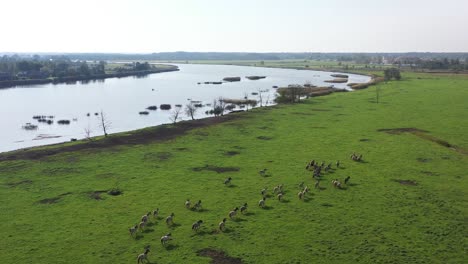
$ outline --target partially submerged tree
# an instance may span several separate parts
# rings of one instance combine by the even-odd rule
[[[223,98],[222,97],[218,97],[220,98],[214,100],[212,105],[213,109],[209,112],[213,114],[216,116],[222,116],[224,113],[226,104]]]
[[[100,120],[99,118],[100,124],[100,126],[102,129],[105,137],[109,136],[108,135],[107,131],[110,129],[112,123],[111,122],[107,117],[103,110],[101,110],[100,115]]]
[[[194,104],[190,103],[186,105],[185,110],[185,115],[186,113],[187,117],[191,117],[192,119],[193,120],[194,120],[194,116],[197,110],[197,108]]]
[[[258,89],[258,95],[259,99],[260,107],[263,107],[263,94],[262,90]]]
[[[88,126],[84,128],[85,137],[86,139],[91,141],[91,135],[92,131],[88,123]]]
[[[277,89],[278,95],[275,100],[278,103],[295,103],[299,102],[301,97],[307,96],[309,94],[307,90],[308,89],[301,86],[289,86],[291,87],[286,87]]]
[[[175,124],[179,118],[179,114],[180,115],[182,111],[182,107],[176,106],[171,113],[169,119]]]

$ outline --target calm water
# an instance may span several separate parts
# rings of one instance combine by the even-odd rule
[[[250,93],[268,89],[269,101],[273,100],[276,92],[271,86],[286,86],[290,84],[303,84],[307,82],[320,86],[326,86],[330,85],[322,81],[333,79],[328,72],[250,67],[242,66],[200,65],[189,65],[181,64],[179,72],[153,74],[143,78],[128,77],[119,79],[115,78],[86,84],[55,84],[38,85],[5,89],[0,89],[0,107],[1,119],[0,142],[0,152],[34,146],[43,145],[68,141],[72,138],[85,138],[84,130],[89,127],[92,131],[91,136],[103,135],[98,126],[98,117],[94,116],[95,112],[103,111],[112,123],[109,132],[113,133],[132,130],[165,123],[170,123],[170,111],[159,110],[159,104],[180,104],[185,105],[191,100],[200,101],[204,104],[209,103],[221,96],[225,98],[240,99],[247,94],[251,100],[259,97]],[[228,76],[242,76],[241,82],[224,83],[220,85],[198,85],[197,82],[214,81],[219,81]],[[54,124],[50,125],[40,123],[31,118],[35,115],[55,115]],[[369,81],[370,77],[350,74],[349,82],[357,83]],[[138,111],[144,111],[149,105],[158,105],[158,111],[152,111],[146,116],[139,115]],[[29,131],[22,129],[22,125],[29,122],[39,126],[37,130]],[[243,77],[251,75],[265,75],[266,79],[251,81]],[[206,117],[205,112],[209,107],[198,109],[196,118]],[[76,120],[67,125],[60,125],[55,122],[61,119]],[[346,88],[346,84],[333,84],[338,88]],[[53,138],[39,139],[43,136]],[[188,118],[183,114],[182,119]],[[92,114],[88,118],[87,113]]]

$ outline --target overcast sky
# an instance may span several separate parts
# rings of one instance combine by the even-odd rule
[[[227,51],[250,52],[398,52],[421,51],[446,52],[468,52],[468,0],[446,0],[442,1],[426,0],[0,0],[0,52],[108,52],[143,53],[173,51]]]

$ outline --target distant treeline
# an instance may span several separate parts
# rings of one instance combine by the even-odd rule
[[[412,57],[410,58],[400,58],[397,60],[393,61],[393,64],[398,65],[405,65],[413,68],[417,68],[433,70],[453,70],[457,71],[464,70],[468,70],[468,61],[466,58],[465,60],[458,58],[451,59],[447,58],[442,58],[424,59]]]
[[[0,88],[4,88],[16,86],[29,85],[40,84],[55,83],[73,83],[79,81],[88,81],[105,79],[110,78],[119,78],[131,76],[143,76],[154,73],[166,72],[173,71],[177,71],[177,68],[166,68],[164,69],[159,69],[140,71],[127,72],[113,73],[85,76],[73,76],[52,78],[42,79],[26,79],[8,80],[0,81]]]
[[[284,60],[289,59],[320,60],[353,61],[359,63],[364,63],[381,62],[382,57],[389,58],[412,57],[423,59],[462,59],[464,60],[468,58],[468,53],[254,53],[232,52],[160,52],[162,53],[140,54],[105,54],[89,53],[67,54],[70,58],[82,60],[161,60],[165,61],[174,60],[246,60]]]
[[[49,72],[51,76],[67,76],[101,74],[106,61],[148,61],[152,60],[165,61],[184,61],[221,60],[250,60],[257,61],[280,60],[301,60],[334,61],[346,63],[352,63],[368,65],[392,64],[398,66],[404,66],[425,69],[464,70],[468,69],[468,53],[420,53],[416,52],[404,53],[258,53],[236,52],[160,52],[162,53],[140,54],[94,53],[41,54],[41,56],[28,54],[15,54],[11,56],[2,56],[0,62],[0,72],[12,72],[11,70],[2,68],[2,62],[12,60],[18,61],[25,60],[31,61],[28,63],[17,64],[17,69],[21,70],[27,68],[37,70],[37,62],[41,63],[42,71]],[[136,63],[133,70],[148,70],[149,65],[142,63],[138,65]],[[115,70],[128,71],[128,68],[114,69]],[[139,67],[144,67],[140,69],[135,69]]]
[[[398,53],[319,53],[315,52],[295,53],[260,53],[238,52],[181,52],[167,52],[144,54],[130,54],[108,53],[75,53],[53,54],[41,54],[42,57],[46,59],[66,56],[72,60],[89,61],[130,60],[160,60],[164,61],[217,60],[284,60],[288,59],[303,60],[319,60],[346,61],[366,64],[373,63],[381,63],[383,59],[392,61],[404,58],[418,58],[423,60],[440,59],[458,59],[465,62],[468,58],[468,53],[442,53],[420,52]],[[30,56],[32,55],[24,54],[22,56]]]

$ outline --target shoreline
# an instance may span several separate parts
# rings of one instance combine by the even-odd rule
[[[156,141],[160,140],[159,130],[163,131],[163,135],[166,130],[171,130],[172,126],[177,132],[180,125],[185,132],[194,128],[207,126],[235,119],[230,117],[234,116],[238,119],[242,113],[246,114],[250,111],[241,111],[239,112],[231,112],[218,117],[212,116],[202,118],[194,120],[187,120],[181,121],[175,124],[163,124],[110,134],[107,138],[102,135],[93,137],[91,141],[84,139],[80,139],[74,142],[67,141],[63,142],[22,148],[3,152],[0,152],[0,162],[8,160],[14,160],[29,156],[34,157],[39,156],[48,156],[58,153],[63,150],[68,152],[81,149],[101,147],[126,144],[134,144],[131,142],[138,141],[139,136],[146,140],[147,135],[154,138],[150,141]],[[325,90],[318,91],[311,97],[325,96],[339,92],[345,92],[348,90],[326,87],[315,87],[318,88],[328,88]],[[366,83],[361,83],[363,88],[352,90],[360,90],[379,83],[376,79],[381,78],[374,75],[365,75],[372,78]],[[278,104],[256,108],[275,108]],[[176,70],[163,71],[161,72],[179,71],[178,66]],[[175,133],[173,137],[180,135],[180,133]],[[35,152],[45,152],[44,155]],[[186,129],[188,125],[191,129]],[[109,141],[114,143],[109,145]],[[73,145],[67,145],[71,143]]]
[[[213,116],[192,120],[184,120],[174,124],[163,124],[127,131],[110,134],[106,138],[102,135],[94,137],[89,140],[84,138],[73,142],[69,141],[38,146],[33,146],[4,152],[0,152],[0,162],[22,159],[32,160],[57,154],[63,152],[70,152],[78,150],[91,149],[106,147],[113,147],[121,145],[137,145],[173,139],[193,129],[205,127],[238,119],[241,115],[246,114],[250,111],[234,112],[217,117]],[[267,106],[259,108],[265,108]]]
[[[58,77],[47,79],[38,79],[20,80],[4,81],[0,81],[0,89],[14,88],[20,86],[32,85],[51,84],[49,83],[55,84],[75,82],[82,81],[87,81],[104,80],[110,78],[122,78],[134,76],[143,76],[151,74],[161,73],[168,72],[179,71],[179,69],[176,65],[166,69],[161,69],[141,71],[136,71],[120,73],[105,74],[88,76],[64,77]]]

